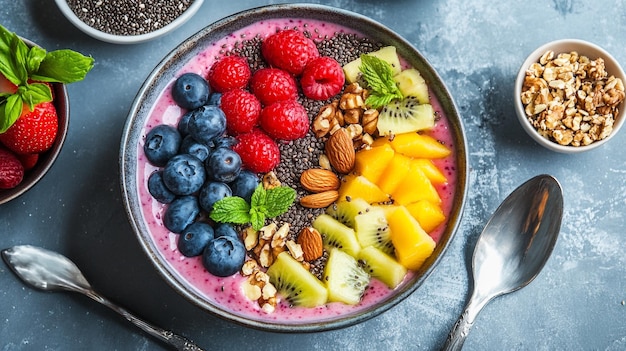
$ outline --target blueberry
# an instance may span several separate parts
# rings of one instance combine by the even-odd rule
[[[177,79],[172,87],[172,96],[175,102],[181,107],[187,109],[192,110],[204,105],[209,100],[210,89],[208,83],[202,76],[194,73],[186,73],[177,78]]]
[[[218,201],[224,198],[232,195],[232,191],[228,185],[222,182],[207,182],[201,189],[198,198],[200,206],[205,210],[209,212],[213,210],[213,205]]]
[[[226,129],[226,118],[223,111],[219,107],[213,106],[203,106],[193,111],[190,117],[188,125],[188,130],[195,140],[210,146],[212,139],[222,135]]]
[[[187,227],[180,233],[178,243],[178,249],[185,257],[192,257],[201,255],[204,249],[207,245],[214,237],[214,230],[209,224],[202,222],[194,222]]]
[[[215,138],[212,143],[214,149],[216,149],[221,147],[226,148],[232,148],[237,142],[237,141],[234,137],[230,136],[222,136]]]
[[[160,167],[165,165],[169,159],[176,155],[180,146],[182,138],[177,129],[169,125],[162,124],[154,127],[147,134],[144,146],[144,152],[149,162],[154,165]]]
[[[244,199],[249,203],[251,202],[251,198],[254,191],[258,185],[259,181],[258,176],[254,173],[250,171],[246,170],[242,170],[237,178],[233,182],[229,184],[233,195],[240,197]]]
[[[189,154],[199,159],[200,161],[204,161],[208,158],[210,151],[209,147],[204,144],[198,142],[189,135],[183,139],[178,153],[185,154]]]
[[[189,195],[194,193],[199,190],[206,180],[206,172],[202,162],[195,157],[187,154],[178,154],[169,160],[163,171],[163,180],[168,189],[177,195]]]
[[[168,206],[163,217],[163,222],[166,228],[172,232],[176,233],[180,233],[195,220],[200,212],[200,208],[196,197],[190,195],[177,198]]]
[[[189,132],[188,127],[190,118],[193,113],[193,111],[188,111],[188,112],[184,114],[181,118],[178,123],[177,128],[182,137],[188,136]]]
[[[176,195],[169,190],[165,185],[162,176],[163,172],[161,170],[151,174],[148,180],[148,189],[150,193],[158,202],[166,204],[171,203],[175,199]]]
[[[214,150],[206,161],[207,170],[211,178],[217,181],[228,183],[232,182],[237,178],[241,171],[242,162],[240,156],[233,150],[226,148],[218,148]]]
[[[227,223],[218,223],[214,228],[214,235],[216,238],[222,236],[224,236],[231,237],[240,241],[241,240],[237,232],[233,227],[233,226]]]
[[[209,99],[207,103],[207,105],[218,106],[220,107],[222,94],[218,92],[214,92],[210,94]]]
[[[202,261],[204,266],[208,272],[216,276],[223,277],[228,277],[238,272],[242,267],[245,259],[246,251],[243,243],[239,240],[226,236],[220,236],[210,241],[202,254]]]

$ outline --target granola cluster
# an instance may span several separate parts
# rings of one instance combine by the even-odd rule
[[[542,136],[561,145],[584,146],[608,137],[612,131],[615,119],[619,112],[618,108],[625,96],[624,85],[621,79],[607,73],[603,57],[592,60],[575,52],[556,54],[552,51],[548,51],[527,70],[522,89],[521,98],[528,119]]]

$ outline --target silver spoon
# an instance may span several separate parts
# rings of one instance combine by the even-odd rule
[[[547,175],[541,175],[528,180],[509,195],[491,217],[477,241],[472,260],[473,283],[472,292],[463,312],[449,334],[442,350],[460,350],[478,314],[486,304],[494,298],[517,290],[529,284],[539,273],[550,256],[557,239],[560,228],[563,210],[563,199],[561,187],[556,179]]]
[[[190,351],[202,351],[202,349],[189,340],[172,332],[154,326],[143,320],[134,316],[128,311],[95,292],[76,265],[66,257],[58,253],[30,245],[18,245],[2,251],[2,256],[7,264],[15,273],[18,277],[31,286],[45,291],[71,291],[81,293],[106,306],[123,316],[129,321],[149,334],[179,350]]]

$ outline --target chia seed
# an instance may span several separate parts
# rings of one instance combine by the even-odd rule
[[[189,8],[194,0],[67,0],[68,5],[80,20],[93,28],[109,34],[127,36],[146,34],[162,28],[173,21]]]
[[[296,200],[286,213],[274,219],[279,227],[284,223],[290,223],[290,232],[287,239],[295,240],[303,228],[311,226],[311,222],[319,215],[325,212],[325,209],[310,209],[299,205],[299,199],[309,194],[300,184],[300,174],[307,169],[320,167],[319,158],[323,154],[326,138],[318,140],[310,129],[305,137],[296,140],[278,142],[281,156],[281,163],[273,170],[283,186],[288,186],[294,189],[297,194]],[[374,43],[366,38],[361,38],[354,34],[337,33],[332,37],[322,37],[314,31],[312,32],[304,25],[304,35],[314,40],[321,56],[328,56],[334,58],[342,66],[366,53],[380,49],[383,45],[379,43]],[[258,35],[252,38],[241,37],[231,50],[224,50],[219,53],[225,56],[238,55],[247,58],[252,71],[267,67],[261,53],[262,38]],[[300,91],[298,100],[307,111],[310,123],[315,119],[321,107],[331,102],[333,98],[326,101],[320,101],[307,98]],[[328,257],[328,251],[324,250],[323,256],[312,262],[310,272],[322,280],[323,270]],[[295,27],[298,31],[303,29]]]

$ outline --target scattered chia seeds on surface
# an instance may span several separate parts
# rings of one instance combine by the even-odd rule
[[[126,36],[146,34],[162,28],[173,21],[190,7],[194,0],[67,0],[68,5],[81,21],[96,29],[109,34]]]

